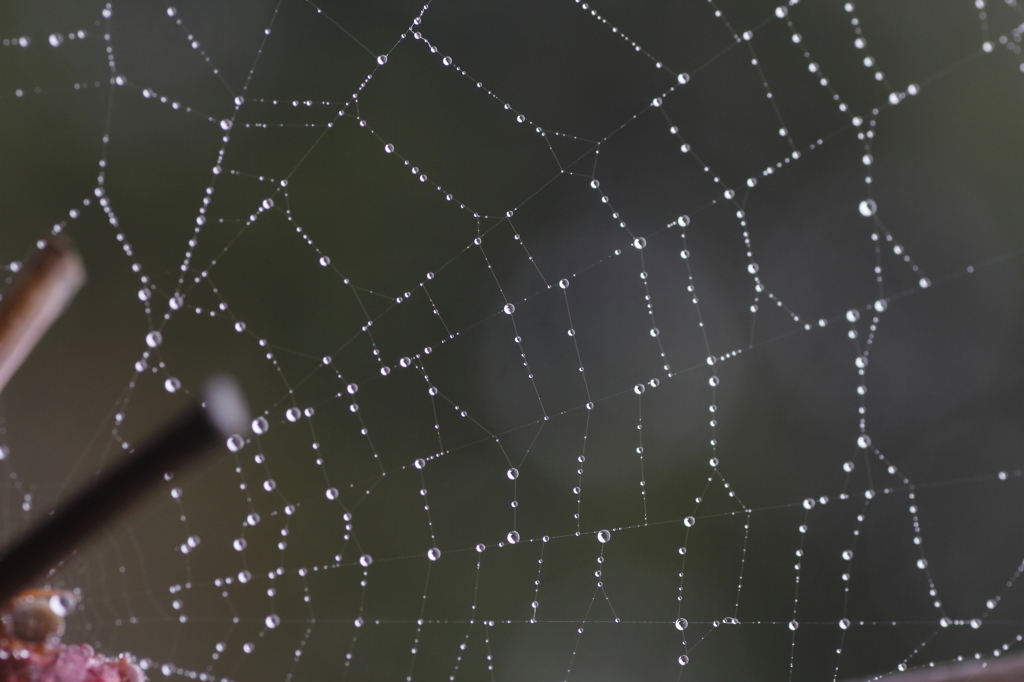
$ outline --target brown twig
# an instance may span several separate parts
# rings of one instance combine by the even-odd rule
[[[63,311],[85,281],[85,270],[80,257],[67,239],[55,238],[47,242],[21,274],[9,293],[0,304],[0,392],[50,326]]]
[[[888,682],[1024,682],[1024,654],[1016,654],[1003,657],[952,663],[902,672],[888,673],[850,682],[867,682],[871,681]]]

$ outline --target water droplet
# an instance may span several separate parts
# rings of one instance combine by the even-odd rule
[[[276,481],[273,479],[268,479],[263,482],[262,486],[265,491],[270,492],[276,489]]]
[[[339,494],[337,488],[331,487],[326,490],[325,494],[328,500],[332,500],[332,501],[337,499]]]
[[[559,282],[559,287],[564,290],[568,288],[570,284],[569,280],[567,279],[561,279]]]
[[[427,556],[430,561],[436,561],[441,557],[441,552],[438,548],[434,547],[427,550]]]
[[[165,390],[169,393],[175,393],[181,388],[181,384],[180,380],[174,377],[171,377],[165,380],[164,385]]]
[[[506,537],[509,544],[517,544],[520,540],[520,535],[517,531],[513,530],[508,533]]]
[[[232,545],[235,550],[239,552],[243,551],[247,546],[247,541],[243,538],[238,538],[233,541]]]
[[[870,217],[876,214],[877,208],[876,203],[871,199],[868,199],[861,201],[858,208],[861,215],[865,217]]]
[[[449,56],[447,56],[442,59],[442,63],[446,66],[450,66],[453,62],[452,58]]]
[[[363,567],[369,567],[373,561],[372,556],[368,554],[365,554],[360,556],[359,560],[359,564]]]
[[[646,387],[643,383],[639,383],[634,386],[634,392],[638,395],[642,394],[646,391]]]
[[[844,630],[848,629],[849,628],[851,623],[849,619],[844,618],[839,621],[839,627]]]
[[[486,546],[482,543],[478,543],[475,548],[478,553],[482,553],[486,548]]]
[[[923,569],[927,568],[928,564],[927,560],[924,558],[920,558],[916,563],[916,564],[918,568],[923,570]]]
[[[788,625],[788,626],[791,631],[795,631],[799,628],[799,623],[795,620],[791,620]]]
[[[808,510],[812,509],[815,505],[815,500],[812,498],[806,498],[803,502],[803,507]]]
[[[259,435],[265,434],[269,429],[269,425],[268,421],[265,417],[261,416],[252,421],[251,425],[253,432]]]
[[[674,625],[677,630],[682,631],[688,627],[688,620],[684,618],[680,618],[675,621]],[[681,551],[680,553],[685,553]]]
[[[379,55],[376,60],[378,64],[382,66],[386,64],[388,60],[388,59],[387,55]]]
[[[852,550],[847,549],[842,552],[842,558],[847,561],[848,561],[852,560],[853,556],[853,554]]]
[[[509,468],[506,474],[509,480],[516,480],[519,475],[518,469],[514,468]]]
[[[756,263],[751,262],[747,267],[748,272],[751,274],[757,274],[759,271],[759,267],[757,263]]]
[[[146,344],[151,348],[155,348],[159,347],[162,343],[162,334],[158,331],[151,331],[146,335],[145,340]]]
[[[858,447],[865,449],[871,445],[871,439],[867,434],[863,434],[858,437],[857,442]]]
[[[236,434],[231,436],[227,439],[226,444],[227,448],[232,452],[237,452],[243,448],[245,444],[244,439],[239,435]]]
[[[287,410],[285,414],[286,418],[289,422],[297,422],[301,416],[301,411],[296,407],[292,407]]]
[[[633,244],[634,248],[640,250],[645,248],[646,244],[646,239],[642,237],[639,237],[634,240]]]
[[[417,469],[422,469],[425,467],[426,461],[425,459],[421,458],[414,460],[414,467]]]
[[[596,537],[598,541],[603,544],[609,542],[611,537],[611,532],[608,530],[599,530]]]
[[[515,307],[512,303],[508,303],[503,307],[503,312],[504,310],[505,314],[510,315],[514,313],[515,311]]]
[[[280,623],[280,619],[278,615],[274,614],[269,614],[265,619],[265,624],[267,628],[272,629],[276,628]]]
[[[680,655],[677,660],[680,666],[684,666],[688,664],[689,663],[689,659],[687,655]]]
[[[695,524],[695,518],[692,516],[688,516],[684,518],[683,522],[686,527],[693,527]]]
[[[225,131],[229,131],[233,126],[233,122],[229,119],[224,119],[220,121],[220,128]]]
[[[254,512],[247,515],[246,519],[246,523],[250,526],[255,526],[259,524],[261,518],[258,514]]]

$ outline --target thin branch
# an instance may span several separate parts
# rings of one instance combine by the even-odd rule
[[[0,392],[55,320],[64,310],[85,281],[85,270],[80,257],[67,240],[54,238],[48,241],[21,274],[9,293],[0,304]]]
[[[37,527],[24,535],[0,556],[0,606],[44,575],[99,530],[137,503],[168,478],[167,474],[176,472],[198,457],[224,443],[224,439],[245,431],[248,425],[248,410],[241,390],[233,379],[225,375],[218,375],[207,381],[204,405],[195,405],[154,437],[147,445],[103,475],[100,479],[43,520]]]

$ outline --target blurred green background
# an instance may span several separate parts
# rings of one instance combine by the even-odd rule
[[[186,404],[214,370],[234,372],[270,430],[169,483],[153,500],[70,559],[50,580],[86,595],[67,637],[111,653],[128,650],[172,674],[235,679],[840,679],[1015,645],[1024,606],[1018,588],[1005,589],[1023,556],[1019,457],[1022,429],[1021,114],[1024,104],[1016,5],[949,2],[799,2],[782,18],[765,2],[437,2],[181,2],[145,2],[10,2],[0,8],[1,263],[23,262],[56,225],[82,249],[90,282],[3,394],[2,526],[8,542]],[[868,350],[864,399],[854,360]],[[875,218],[857,211],[868,196],[879,206]],[[873,447],[856,447],[862,417]],[[870,305],[888,300],[875,329]],[[164,342],[153,350],[144,341],[156,329]]]

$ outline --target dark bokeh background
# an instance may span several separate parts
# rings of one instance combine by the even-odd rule
[[[68,635],[111,653],[127,649],[170,672],[234,679],[588,679],[840,679],[1016,646],[1024,602],[1010,581],[1024,554],[1019,458],[1022,429],[1021,120],[1024,80],[1011,31],[1023,17],[1004,2],[982,10],[961,2],[801,3],[788,10],[793,29],[764,2],[591,2],[604,22],[574,2],[434,2],[414,30],[415,2],[180,2],[116,3],[108,22],[97,2],[9,2],[0,9],[0,207],[0,262],[24,261],[56,224],[77,242],[89,270],[89,284],[3,394],[2,533],[9,541],[187,402],[213,370],[233,371],[270,432],[181,476],[50,578],[86,596]],[[860,450],[856,360],[871,338],[864,416],[873,447]],[[850,109],[844,114],[808,67],[805,48]],[[115,226],[94,194],[100,169]],[[751,259],[764,286],[755,315]],[[196,215],[212,186],[206,224],[196,233]],[[879,206],[876,219],[857,212],[869,195]],[[870,304],[889,301],[873,333]],[[154,351],[143,340],[155,329],[165,341]],[[366,552],[375,558],[366,576],[355,560]],[[285,417],[291,407],[314,410],[293,423]],[[745,210],[752,257],[735,211]],[[685,245],[675,219],[690,216]],[[680,546],[687,550],[680,606]],[[913,82],[921,92],[889,104]],[[179,548],[192,535],[201,543],[186,555]],[[498,548],[515,527],[523,541]],[[647,295],[661,335],[652,338]],[[855,48],[855,19],[868,49]],[[705,358],[743,351],[709,367]],[[614,530],[602,548],[596,530]]]

